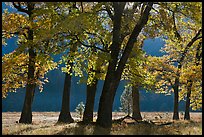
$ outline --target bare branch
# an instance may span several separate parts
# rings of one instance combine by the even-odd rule
[[[182,39],[181,36],[178,31],[176,25],[175,16],[175,12],[173,12],[173,20],[174,28],[173,26],[174,32],[176,37],[180,40]]]

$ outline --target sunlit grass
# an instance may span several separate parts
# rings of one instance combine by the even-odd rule
[[[67,124],[56,124],[57,120],[58,113],[56,112],[48,113],[50,112],[36,112],[35,114],[34,112],[33,124],[24,124],[16,123],[16,120],[19,119],[19,113],[13,114],[15,113],[2,113],[2,134],[5,135],[90,135],[97,134],[126,135],[202,135],[202,114],[195,120],[188,121],[184,120],[173,121],[169,119],[172,123],[173,124],[158,126],[161,121],[161,120],[154,121],[155,123],[158,122],[157,124],[148,124],[140,123],[128,124],[125,122],[114,122],[111,129],[107,129],[98,127],[96,128],[94,124],[83,125],[76,122],[75,123]],[[151,116],[156,115],[153,113],[148,112],[150,113],[146,113],[145,112],[146,116],[151,115]],[[96,121],[96,117],[95,116],[94,121],[95,122]],[[168,120],[163,121],[168,122]]]

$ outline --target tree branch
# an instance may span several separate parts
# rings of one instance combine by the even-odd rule
[[[122,72],[123,67],[124,67],[127,60],[130,54],[135,42],[136,42],[138,36],[142,29],[146,24],[147,23],[151,8],[152,8],[153,4],[153,2],[149,2],[146,7],[143,13],[138,22],[135,26],[131,35],[130,36],[130,37],[126,45],[125,49],[121,58],[119,62],[118,67],[116,71],[116,73],[121,74]],[[118,76],[120,76],[119,74]]]
[[[81,41],[78,37],[79,36],[75,35],[76,40],[82,45],[86,47],[94,48],[102,51],[105,52],[109,53],[109,51],[104,49],[102,49],[98,47],[91,45],[86,44]],[[95,45],[95,44],[94,43],[94,45]]]
[[[13,5],[18,11],[23,12],[28,14],[31,13],[27,10],[22,8],[20,2],[18,2],[18,6],[15,2],[12,2]]]
[[[197,39],[198,41],[198,38],[201,38],[199,36],[202,31],[202,29],[200,29],[190,42],[189,42],[182,53],[180,60],[177,62],[182,63],[189,49],[193,44]]]
[[[177,5],[176,8],[174,12],[173,13],[173,21],[174,27],[173,28],[175,32],[174,32],[176,37],[180,40],[182,39],[181,36],[178,31],[176,25],[175,16],[175,12],[177,9]]]

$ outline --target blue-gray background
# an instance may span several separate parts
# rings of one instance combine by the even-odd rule
[[[61,107],[61,103],[63,87],[65,74],[58,70],[52,70],[47,75],[50,82],[44,85],[44,90],[40,93],[37,87],[36,90],[32,108],[33,111],[60,111]],[[140,92],[140,103],[141,111],[173,111],[173,95],[167,96],[163,94],[156,94],[152,92],[149,92],[142,90]],[[8,111],[12,112],[16,111],[17,112],[22,110],[24,100],[25,96],[25,88],[23,89],[18,89],[16,93],[9,93],[6,99],[2,99],[2,112],[8,112]],[[70,108],[72,112],[76,107],[82,100],[85,105],[86,93],[86,84],[77,84],[78,78],[73,76],[72,80],[71,91],[71,104]],[[162,40],[158,38],[154,39],[149,39],[144,42],[144,50],[147,54],[156,56],[160,56],[163,54],[158,50],[165,44]],[[120,97],[124,89],[125,83],[124,81],[121,81],[116,94],[113,107],[113,111],[118,111],[120,106]],[[17,47],[15,43],[17,38],[15,38],[8,40],[8,46],[2,46],[2,56],[13,51]],[[98,107],[99,100],[103,85],[103,81],[100,81],[97,87],[97,91],[95,101],[94,111],[97,111]],[[179,108],[182,112],[184,109],[184,102],[180,102]],[[2,3],[2,13],[5,6],[4,2]],[[59,59],[58,55],[55,59]]]

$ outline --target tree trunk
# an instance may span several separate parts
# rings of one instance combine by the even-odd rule
[[[70,110],[70,97],[71,81],[71,75],[67,73],[65,75],[65,79],[63,92],[62,105],[60,114],[58,120],[58,122],[69,123],[75,122],[73,121],[75,120],[71,117]]]
[[[35,61],[35,56],[36,56],[33,49],[29,49],[29,57],[28,74],[28,83],[26,87],[26,94],[24,102],[23,108],[19,122],[20,123],[25,123],[29,124],[32,123],[32,104],[34,96],[35,88],[35,83],[33,83],[34,78],[35,66],[34,67]]]
[[[132,94],[133,106],[133,110],[132,108],[133,112],[133,116],[132,117],[137,120],[142,120],[142,117],[140,111],[140,107],[139,92],[139,87],[135,86],[133,86]]]
[[[34,97],[35,89],[36,85],[34,79],[35,81],[35,75],[34,77],[35,69],[35,61],[36,53],[34,52],[33,45],[31,45],[31,47],[29,49],[29,57],[28,72],[28,76],[26,88],[26,93],[23,107],[21,115],[19,122],[20,123],[31,124],[32,122],[32,104]],[[28,3],[28,7],[29,19],[31,21],[33,21],[32,15],[32,11],[34,8],[34,4],[32,3]],[[30,29],[28,31],[28,41],[33,41],[33,31],[34,30]]]
[[[61,110],[58,120],[58,122],[69,123],[75,122],[73,121],[75,120],[71,117],[70,110],[70,99],[71,83],[71,75],[70,75],[72,72],[73,63],[68,60],[68,63],[70,66],[71,67],[69,71],[69,75],[68,73],[65,74],[64,87],[63,91],[62,104]]]
[[[104,85],[102,92],[102,94],[100,98],[98,112],[98,117],[96,122],[99,126],[107,128],[112,126],[112,108],[115,94],[116,90],[115,86],[116,82],[111,82],[111,83]]]
[[[184,119],[186,120],[190,120],[190,115],[189,111],[190,107],[190,102],[191,90],[193,82],[191,79],[187,81],[187,94],[186,101],[185,112]],[[202,49],[201,51],[202,44],[202,40],[200,43],[199,41],[198,47],[196,49],[195,64],[197,67],[199,64],[200,60],[202,56]]]
[[[58,122],[66,123],[70,123],[74,122],[74,120],[71,116],[70,111],[70,98],[71,84],[71,80],[72,76],[71,78],[73,63],[74,62],[70,60],[69,59],[67,64],[71,66],[70,67],[69,73],[66,73],[65,76],[64,86],[63,93],[62,101],[62,105],[60,113],[58,120]],[[75,52],[77,47],[74,45],[70,47],[70,53],[71,53]],[[73,58],[74,55],[70,55],[70,58]]]
[[[121,3],[117,2],[113,2],[114,11],[115,13],[113,19],[113,32],[112,45],[110,46],[111,52],[111,59],[109,62],[108,68],[104,84],[102,91],[102,93],[100,98],[98,111],[98,115],[97,122],[96,120],[97,125],[104,127],[111,127],[112,125],[112,109],[114,97],[115,93],[117,88],[116,83],[119,83],[120,79],[116,81],[115,80],[115,71],[118,59],[118,55],[120,50],[120,47],[122,42],[120,38],[121,38],[120,30],[121,28],[121,19],[125,4],[124,2]]]
[[[192,81],[190,80],[188,80],[187,89],[187,95],[186,100],[185,111],[184,120],[190,120],[190,115],[189,111],[190,107],[190,99],[191,93]]]
[[[87,95],[86,100],[85,109],[83,117],[83,122],[85,123],[89,123],[93,122],[93,112],[94,108],[95,96],[96,93],[98,80],[96,78],[95,82],[90,85],[87,85]]]
[[[179,88],[178,90],[179,86],[179,78],[176,78],[175,82],[174,91],[174,109],[173,116],[173,120],[179,120],[179,112],[178,107],[179,109],[179,103],[178,98],[179,100],[179,92],[178,94],[179,90],[178,92]]]
[[[119,84],[122,73],[127,60],[135,42],[141,30],[147,22],[148,20],[149,13],[153,4],[154,3],[148,3],[148,5],[144,11],[140,19],[133,30],[133,31],[128,41],[119,63],[118,62],[118,55],[120,50],[121,42],[122,44],[120,31],[121,27],[121,18],[125,4],[126,3],[117,3],[113,3],[115,13],[113,17],[113,33],[112,44],[110,48],[111,50],[111,59],[109,62],[108,68],[102,92],[99,103],[98,116],[96,123],[97,125],[108,128],[112,126],[112,109],[113,103],[117,88]]]

